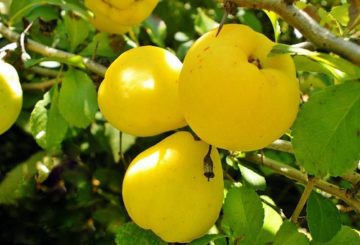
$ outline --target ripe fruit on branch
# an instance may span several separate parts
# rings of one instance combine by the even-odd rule
[[[19,79],[18,74],[15,68],[11,65],[1,60],[0,61],[0,121],[0,134],[2,134],[10,128],[16,120],[21,110],[22,104],[22,90]]]
[[[233,24],[225,25],[217,37],[217,30],[213,30],[200,37],[189,50],[185,58],[179,81],[179,95],[182,109],[186,120],[189,125],[201,139],[208,143],[224,149],[247,151],[263,148],[284,134],[292,124],[296,117],[300,100],[299,86],[297,81],[294,63],[289,55],[268,56],[274,43],[263,35],[254,31],[245,25]]]
[[[98,99],[99,107],[105,118],[115,127],[121,131],[137,136],[150,136],[185,126],[186,124],[180,109],[178,97],[178,79],[182,64],[175,55],[164,49],[152,46],[143,46],[126,51],[122,54],[110,65],[100,86],[98,94]]]
[[[196,139],[189,132],[177,132],[138,155],[131,163],[124,177],[122,190],[124,203],[129,215],[135,223],[145,229],[150,229],[164,240],[168,242],[188,242],[205,234],[215,222],[221,209],[223,198],[223,176],[219,154],[215,148],[211,150],[210,156],[213,163],[214,177],[208,181],[204,174],[204,158],[207,154],[210,145]]]
[[[151,13],[157,4],[159,0],[94,0],[85,0],[85,5],[93,12],[94,18],[90,20],[94,26],[98,29],[102,31],[113,33],[117,33],[121,34],[127,32],[131,27],[139,24],[147,18]]]

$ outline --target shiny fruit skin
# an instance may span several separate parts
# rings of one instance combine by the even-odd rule
[[[143,21],[148,17],[156,6],[159,0],[126,0],[122,1],[114,0],[110,0],[106,1],[102,0],[85,0],[85,6],[89,8],[94,14],[94,18],[90,19],[92,23],[98,30],[107,32],[114,33],[122,34],[126,32],[133,26],[139,25]]]
[[[98,101],[99,107],[105,118],[115,127],[121,131],[137,136],[152,136],[187,125],[180,110],[178,95],[178,78],[182,65],[176,56],[164,49],[152,46],[143,46],[126,51],[120,55],[110,66],[106,72],[104,80],[101,84],[98,93]]]
[[[103,32],[114,33],[119,34],[123,34],[127,32],[131,29],[131,26],[126,26],[118,23],[111,19],[107,16],[98,11],[98,9],[92,9],[92,11],[94,15],[90,20],[91,24],[97,29]]]
[[[18,74],[15,68],[11,65],[0,60],[0,111],[1,115],[0,120],[0,134],[3,134],[5,132],[13,125],[20,113],[22,105],[22,90],[19,79]]]
[[[232,150],[249,151],[263,148],[284,134],[290,127],[296,117],[300,100],[299,85],[296,76],[295,66],[289,54],[279,55],[269,57],[268,55],[274,43],[261,34],[254,31],[245,25],[235,24],[225,25],[216,38],[217,29],[206,33],[195,42],[186,55],[179,81],[179,94],[181,105],[187,123],[201,139],[208,143],[224,149]]]
[[[135,223],[145,229],[150,229],[164,240],[168,242],[188,242],[205,234],[214,224],[218,217],[223,201],[223,176],[219,154],[216,149],[212,149],[211,156],[214,166],[215,177],[209,180],[204,175],[203,160],[208,151],[208,145],[204,142],[195,140],[189,132],[177,132],[137,156],[130,165],[125,175],[122,190],[124,203],[129,215]]]

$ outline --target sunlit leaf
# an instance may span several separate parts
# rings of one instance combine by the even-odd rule
[[[276,44],[273,48],[269,56],[280,54],[288,53],[288,54],[305,56],[305,57],[317,63],[316,67],[312,67],[315,63],[306,66],[311,69],[308,71],[313,71],[313,69],[322,69],[324,73],[330,74],[338,79],[342,81],[360,79],[360,67],[340,57],[329,54],[315,52],[311,51],[301,48],[283,44]],[[304,67],[301,67],[303,71],[307,71]]]
[[[263,10],[270,20],[273,27],[274,32],[274,36],[275,42],[277,42],[281,33],[281,29],[278,21],[279,17],[278,16],[275,12],[266,10]]]
[[[93,37],[91,41],[80,53],[81,55],[85,56],[89,56],[91,57],[95,55],[97,57],[105,57],[114,58],[118,55],[119,51],[118,48],[125,45],[124,41],[117,36],[111,36],[110,38],[110,34],[105,32],[99,32]],[[111,44],[114,40],[116,41],[113,46]]]
[[[43,148],[52,151],[56,151],[60,149],[60,145],[65,137],[66,132],[68,128],[68,125],[62,116],[60,115],[58,107],[58,96],[57,87],[54,87],[51,91],[45,94],[43,100],[38,101],[34,109],[31,114],[30,121],[30,129],[33,136],[37,143]]]
[[[329,174],[333,176],[338,176],[348,171],[355,169],[360,158],[360,84],[355,82],[348,82],[343,84],[329,87],[317,93],[313,94],[308,102],[304,104],[299,113],[296,121],[293,127],[293,145],[296,158],[299,164],[304,167],[307,172],[319,176],[325,176]]]
[[[274,241],[273,245],[282,245],[287,244],[306,245],[310,244],[308,239],[307,238],[304,234],[298,232],[297,227],[292,223],[288,221],[285,221],[280,228],[275,237],[275,241]]]
[[[165,40],[167,33],[166,25],[164,21],[159,18],[154,16],[151,16],[145,20],[143,24],[145,28],[146,31],[150,37],[153,42],[160,47],[165,47]]]
[[[60,91],[59,102],[59,106],[60,112],[67,122],[72,125],[77,127],[84,128],[86,127],[94,120],[96,111],[98,110],[97,103],[97,96],[96,89],[91,80],[87,74],[81,71],[73,69],[69,69],[64,75],[62,85]]]
[[[74,52],[79,45],[83,42],[84,42],[88,35],[90,30],[90,26],[88,22],[76,15],[71,13],[72,12],[67,12],[64,17],[64,22],[66,30],[66,34],[70,43],[70,52]]]
[[[126,223],[120,227],[116,234],[116,240],[115,238],[116,245],[124,245],[122,244],[131,245],[167,245],[167,244],[158,237],[152,232],[148,230],[145,230],[137,226],[136,224],[132,223]]]
[[[244,165],[240,163],[239,166],[240,171],[243,179],[244,179],[245,183],[256,190],[264,190],[266,187],[266,182],[265,178],[254,170],[249,167]]]
[[[283,222],[281,215],[272,207],[276,207],[276,205],[270,197],[266,196],[261,196],[263,208],[264,208],[264,221],[263,226],[261,230],[258,234],[255,241],[254,240],[254,245],[259,245],[268,244],[273,241],[274,241],[275,237],[276,232],[277,233],[281,226]]]
[[[211,18],[208,16],[207,16],[205,12],[199,8],[197,16],[195,18],[195,29],[199,34],[203,34],[219,26],[219,23],[215,21]]]
[[[242,237],[244,241],[254,241],[261,229],[263,225],[264,219],[264,211],[261,200],[254,190],[248,187],[242,187],[238,188],[234,187],[228,191],[225,201],[223,209],[224,212],[223,225],[227,225],[233,232],[235,237]]]
[[[207,245],[211,242],[227,237],[226,235],[216,234],[208,234],[210,235],[206,235],[189,243],[188,245]]]
[[[86,10],[78,4],[70,3],[66,1],[58,0],[15,0],[17,1],[12,1],[12,3],[10,9],[10,17],[11,17],[9,22],[12,24],[18,21],[19,21],[30,12],[40,6],[51,5],[59,6],[60,7],[65,10],[69,10],[73,11],[79,15],[83,18],[88,18],[88,14]]]

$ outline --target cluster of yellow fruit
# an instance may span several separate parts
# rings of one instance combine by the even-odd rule
[[[121,34],[128,32],[132,27],[138,25],[149,16],[159,1],[159,0],[93,0],[85,0],[85,5],[93,14],[93,18],[91,18],[91,22],[95,28],[101,31],[112,33],[116,33]]]
[[[286,132],[296,117],[299,103],[299,89],[294,64],[289,55],[268,56],[274,43],[261,34],[244,25],[230,24],[225,26],[217,37],[217,30],[213,30],[199,38],[189,50],[182,65],[175,55],[164,49],[151,46],[138,47],[123,53],[110,65],[98,92],[99,107],[106,119],[119,130],[138,136],[151,136],[188,125],[203,141],[195,139],[189,132],[177,132],[142,153],[133,160],[125,175],[123,183],[123,197],[126,208],[133,221],[145,229],[150,229],[167,242],[188,242],[201,236],[209,230],[216,220],[221,209],[223,198],[223,177],[219,154],[216,149],[208,145],[231,150],[249,151],[263,148]],[[209,167],[209,160],[215,176],[204,176],[204,166]]]
[[[0,59],[0,114],[1,112],[0,121],[0,135],[7,131],[14,123],[19,115],[21,110],[22,104],[23,95],[22,94],[22,90],[17,71],[13,66],[7,63]]]

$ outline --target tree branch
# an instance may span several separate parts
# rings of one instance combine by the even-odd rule
[[[55,84],[62,81],[61,80],[56,78],[54,79],[48,80],[43,82],[35,83],[22,83],[21,85],[23,90],[27,90],[28,91],[33,90],[37,90],[44,91],[50,88]]]
[[[287,153],[294,154],[294,151],[291,142],[284,140],[278,139],[268,146],[266,148]],[[360,181],[360,174],[356,173],[355,171],[351,171],[351,172],[345,174],[340,177],[349,182],[354,186],[359,185]]]
[[[306,185],[308,181],[307,175],[296,169],[292,167],[271,159],[263,157],[260,155],[253,155],[245,157],[245,160],[256,164],[265,166],[269,168],[282,175]],[[355,198],[345,190],[340,188],[337,186],[323,180],[316,179],[314,185],[318,188],[346,202],[349,206],[353,207],[356,212],[360,213],[360,201]]]
[[[60,50],[49,47],[34,41],[30,39],[27,39],[26,46],[26,48],[32,51],[40,54],[47,57],[52,57],[63,58],[67,59],[75,57],[77,55]],[[88,58],[83,57],[82,60],[86,68],[90,71],[100,76],[104,77],[107,68],[104,66],[95,62]],[[1,34],[7,39],[11,41],[18,41],[20,37],[20,35],[6,27],[3,23],[0,22],[0,34]]]
[[[328,30],[320,25],[306,13],[291,4],[287,4],[284,0],[229,0],[235,3],[240,7],[246,7],[258,9],[265,9],[273,11],[283,18],[288,23],[299,30],[305,38],[312,42],[316,47],[330,51],[342,56],[348,59],[354,63],[360,66],[360,46],[350,41],[337,37]]]

